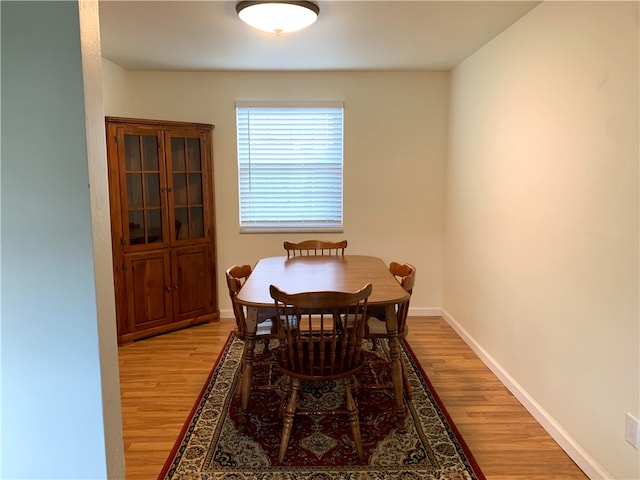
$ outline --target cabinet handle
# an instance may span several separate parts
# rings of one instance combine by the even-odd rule
[[[166,287],[165,285],[165,289],[167,292],[171,291],[171,287],[172,286],[168,285]]]
[[[174,284],[174,289],[178,289],[178,284],[176,284],[178,283]]]

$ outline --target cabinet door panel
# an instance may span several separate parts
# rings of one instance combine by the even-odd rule
[[[173,291],[174,315],[177,319],[183,319],[205,314],[215,311],[215,283],[212,255],[209,245],[184,247],[174,249],[172,255],[173,277],[174,287]]]
[[[174,244],[198,241],[204,241],[209,233],[210,227],[207,220],[211,201],[209,197],[208,176],[208,169],[209,157],[206,153],[206,138],[203,132],[195,130],[169,131],[165,133],[165,143],[170,146],[168,153],[167,167],[169,172],[168,179],[170,183],[170,224],[176,230],[171,237]]]
[[[128,319],[127,324],[130,331],[135,331],[172,322],[171,299],[171,272],[168,252],[163,251],[153,253],[139,254],[132,254],[125,256],[125,269],[128,310]]]
[[[121,202],[128,221],[123,227],[125,248],[132,251],[158,247],[158,244],[168,244],[166,220],[166,178],[163,155],[163,138],[160,130],[130,126],[119,128],[117,135],[119,148],[121,184],[125,189],[121,193]]]

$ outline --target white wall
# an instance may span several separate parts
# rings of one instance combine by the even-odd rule
[[[309,238],[349,239],[349,253],[377,255],[388,261],[413,262],[418,271],[412,311],[416,314],[439,313],[442,300],[442,251],[443,171],[447,145],[448,73],[407,72],[270,73],[223,72],[217,73],[127,72],[105,60],[105,106],[107,115],[158,119],[192,121],[214,124],[214,161],[219,293],[221,309],[226,316],[232,316],[223,271],[234,263],[254,263],[261,257],[283,254],[282,240]],[[344,174],[344,233],[315,235],[239,234],[235,108],[235,100],[343,100],[345,107]],[[116,99],[124,84],[128,101],[126,105]]]
[[[101,271],[94,264],[88,166],[89,150],[85,114],[95,123],[95,115],[85,110],[79,10],[78,1],[64,2],[2,2],[2,180],[1,349],[2,377],[0,478],[9,479],[86,479],[122,478],[124,457],[114,455],[107,466],[106,454],[119,430],[119,424],[105,426],[105,420],[119,422],[119,398],[117,384],[117,362],[101,357],[100,346],[111,346],[111,354],[115,351],[114,327],[99,330],[95,274]],[[83,13],[88,29],[83,34],[83,42],[97,38],[97,5],[85,4]],[[109,388],[103,389],[101,378],[111,378]],[[113,309],[113,299],[104,302]],[[99,201],[99,193],[90,197]]]
[[[640,479],[640,453],[624,441],[625,412],[640,416],[639,372],[638,139],[639,65],[638,2],[545,2],[456,68],[452,74],[450,155],[446,170],[444,314],[476,348],[592,478]]]
[[[103,58],[102,61],[102,77],[105,87],[103,92],[104,106],[112,111],[118,111],[118,116],[127,117],[131,116],[129,108],[130,100],[128,84],[127,80],[128,76],[128,72],[121,67],[108,60]]]

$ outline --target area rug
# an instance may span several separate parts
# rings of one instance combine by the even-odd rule
[[[280,389],[253,389],[251,397],[249,422],[243,434],[237,428],[240,412],[240,400],[234,393],[239,380],[243,343],[231,334],[158,478],[162,480],[206,480],[229,479],[292,480],[296,479],[325,480],[343,479],[354,480],[397,479],[484,480],[484,476],[473,458],[407,343],[402,342],[402,352],[412,390],[412,399],[407,402],[406,432],[400,433],[396,428],[394,399],[390,390],[385,388],[371,389],[362,388],[358,397],[362,439],[365,455],[364,461],[359,460],[350,436],[349,424],[343,416],[296,416],[291,442],[282,464],[277,459],[282,424],[278,414]],[[322,402],[324,407],[342,401],[342,382],[327,384],[304,383],[300,409],[307,402]],[[387,363],[379,361],[388,353],[383,348],[374,353],[367,343],[367,361],[377,368],[364,368],[360,380],[362,385],[383,384],[391,379]],[[271,352],[257,351],[254,385],[275,384],[274,379],[279,377],[268,357]]]

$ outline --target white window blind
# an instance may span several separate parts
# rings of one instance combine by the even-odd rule
[[[239,179],[240,232],[279,231],[342,231],[343,183],[343,107],[341,103],[305,104],[262,104],[240,102],[236,103],[237,121]]]

